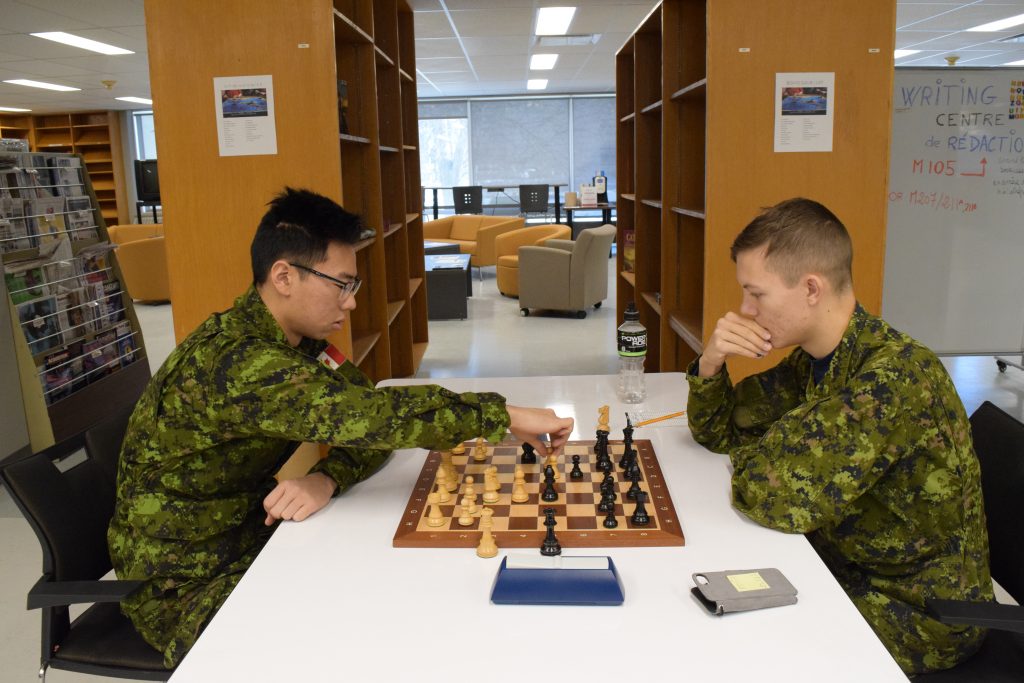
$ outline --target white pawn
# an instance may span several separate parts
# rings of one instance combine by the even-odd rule
[[[474,519],[470,511],[470,504],[464,496],[461,506],[462,515],[457,519],[460,526],[472,526]]]
[[[490,466],[485,471],[485,476],[483,502],[489,504],[493,504],[498,502],[500,498],[499,492],[500,490],[500,483],[497,476],[497,466]]]
[[[513,490],[511,500],[516,503],[523,503],[528,501],[529,497],[525,487],[525,475],[521,466],[516,466],[515,470]]]
[[[471,476],[466,476],[465,479],[464,500],[468,500],[470,505],[470,514],[475,516],[478,512],[478,509],[476,505],[476,499],[477,497],[474,486],[474,478]]]
[[[474,453],[474,461],[479,462],[484,462],[487,458],[487,450],[484,439],[483,437],[479,437],[476,442]]]
[[[445,470],[447,479],[446,482],[446,488],[449,493],[455,492],[458,487],[458,473],[452,461],[452,454],[448,451],[443,451],[441,455],[442,461],[439,470]]]
[[[452,499],[448,489],[448,478],[444,468],[439,468],[436,475],[436,479],[438,499],[440,503],[447,503]]]
[[[558,464],[558,456],[553,452],[548,458],[547,464],[551,466],[554,473],[555,480],[560,479],[560,474]]]
[[[481,540],[476,550],[477,555],[482,558],[490,558],[495,557],[498,553],[498,547],[491,531],[493,524],[492,520],[493,510],[485,507],[481,512],[482,517],[480,526],[482,531],[482,535]]]
[[[439,493],[433,492],[428,495],[428,503],[430,507],[427,519],[428,526],[433,527],[438,527],[443,526],[445,522],[445,518],[442,513],[438,504],[439,502]]]

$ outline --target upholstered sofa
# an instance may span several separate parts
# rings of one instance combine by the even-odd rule
[[[423,231],[425,240],[458,244],[462,253],[471,255],[471,265],[476,267],[497,265],[494,242],[499,235],[523,227],[525,223],[522,217],[490,216],[462,214],[447,217],[425,223]]]
[[[519,262],[518,249],[523,246],[541,246],[549,239],[568,240],[571,235],[571,230],[568,226],[560,224],[546,224],[517,229],[498,236],[495,240],[495,247],[497,262],[497,285],[499,292],[506,296],[515,297],[519,296]]]
[[[121,269],[129,296],[136,300],[145,301],[170,301],[170,295],[166,252],[162,224],[123,224],[109,227],[108,232],[111,240],[116,246],[116,257]]]

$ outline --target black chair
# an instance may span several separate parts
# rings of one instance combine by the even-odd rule
[[[453,192],[455,211],[456,214],[483,214],[482,199],[483,190],[482,186],[463,186],[452,188]]]
[[[979,458],[990,547],[991,576],[1019,603],[1024,603],[1024,501],[1024,425],[986,400],[970,418],[975,449]],[[918,677],[929,683],[975,683],[1024,681],[1024,606],[945,600],[929,600],[926,604],[930,613],[944,623],[980,626],[990,629],[980,650],[968,660],[951,669]]]
[[[546,216],[548,212],[549,185],[519,185],[520,216],[527,217],[531,213],[539,213]]]
[[[42,611],[42,648],[39,677],[44,682],[48,667],[93,675],[163,681],[174,672],[163,667],[163,655],[146,643],[120,611],[119,603],[142,583],[138,581],[99,580],[112,569],[105,535],[114,510],[117,461],[132,405],[127,410],[59,445],[5,465],[0,471],[0,478],[40,540],[43,558],[43,575],[30,590],[26,607]],[[62,472],[53,460],[84,447],[86,459]],[[67,605],[94,603],[72,622]]]

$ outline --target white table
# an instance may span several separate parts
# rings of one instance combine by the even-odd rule
[[[625,589],[625,604],[618,607],[497,606],[488,599],[501,557],[483,561],[470,549],[395,549],[391,540],[424,460],[425,450],[398,451],[378,475],[352,489],[307,522],[283,523],[173,676],[173,683],[224,681],[394,681],[456,683],[463,681],[635,681],[665,679],[695,681],[841,681],[878,683],[907,680],[802,535],[777,533],[754,524],[730,506],[728,460],[695,444],[687,428],[676,420],[638,429],[634,437],[652,440],[685,531],[685,548],[565,549],[565,555],[610,555],[616,563]],[[431,380],[455,390],[498,390],[514,404],[547,406],[578,418],[573,439],[593,439],[599,405],[611,404],[612,438],[621,438],[625,407],[615,401],[613,376]],[[690,594],[693,572],[760,568],[779,567],[800,592],[797,605],[717,617],[709,615]],[[647,375],[649,399],[642,407],[651,415],[663,414],[684,408],[687,388],[682,374]],[[415,379],[383,384],[428,383]]]

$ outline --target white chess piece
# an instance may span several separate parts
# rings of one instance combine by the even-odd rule
[[[558,463],[558,458],[557,454],[553,453],[549,455],[549,456],[546,464],[551,466],[553,470],[555,480],[560,479],[560,475]]]
[[[427,519],[428,526],[433,527],[439,527],[445,525],[445,518],[442,513],[438,504],[439,502],[439,493],[433,492],[428,495],[428,503],[430,507]]]
[[[522,466],[516,466],[515,471],[513,488],[511,500],[516,503],[523,503],[528,501],[529,497],[525,487],[525,475]]]
[[[447,479],[446,486],[448,493],[454,493],[458,488],[458,472],[452,462],[452,453],[444,450],[441,454],[442,461],[439,470],[443,469],[446,473]]]
[[[482,535],[481,540],[476,550],[476,554],[482,558],[490,558],[495,557],[498,553],[498,547],[492,533],[493,519],[492,521],[493,510],[485,507],[481,512],[482,517],[480,526],[482,531]]]
[[[447,503],[452,499],[448,489],[448,477],[442,466],[437,470],[436,481],[437,487],[436,491],[438,494],[440,503]]]
[[[474,521],[473,517],[470,511],[470,504],[464,496],[461,506],[462,515],[457,519],[460,526],[471,526]]]
[[[496,466],[490,466],[485,471],[485,477],[483,503],[492,504],[499,502],[500,497],[499,493],[500,489],[500,483],[498,479]]]
[[[487,448],[483,437],[479,437],[476,442],[473,458],[475,462],[484,462],[487,458]]]
[[[475,516],[478,512],[478,509],[476,505],[476,499],[477,497],[474,486],[474,478],[471,476],[466,476],[465,479],[464,500],[468,500],[470,505],[470,514]]]

